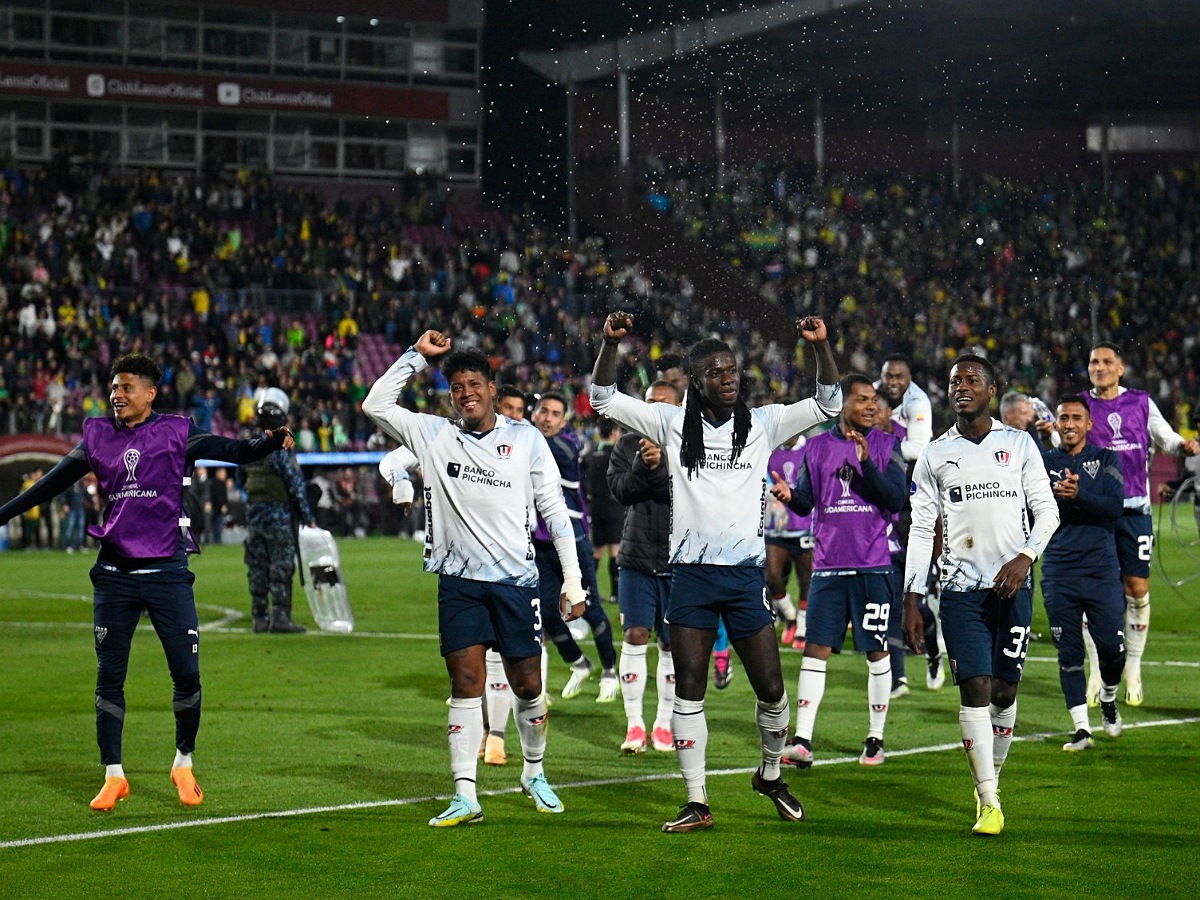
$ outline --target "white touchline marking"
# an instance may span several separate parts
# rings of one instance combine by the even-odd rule
[[[449,799],[449,794],[360,802],[209,818],[89,832],[0,841],[0,850],[158,832],[188,828],[369,809],[398,807]],[[682,778],[678,771],[631,777],[598,779],[555,785],[556,791],[607,786],[617,784],[632,784],[676,780]],[[889,758],[961,749],[961,741],[898,750],[888,749]],[[1125,730],[1200,723],[1200,716],[1129,723],[1124,724]],[[858,763],[858,755],[815,760],[814,767]],[[1071,732],[1045,732],[1036,734],[1015,736],[1014,741],[1039,742]],[[708,776],[745,775],[755,771],[754,767],[710,770]],[[520,786],[479,792],[479,797],[491,797],[521,793]]]

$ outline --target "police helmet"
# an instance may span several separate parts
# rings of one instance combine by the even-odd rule
[[[272,430],[285,426],[287,422],[287,415],[290,404],[286,393],[278,388],[272,387],[264,390],[256,405],[257,424],[263,429]]]

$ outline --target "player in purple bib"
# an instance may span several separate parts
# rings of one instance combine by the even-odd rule
[[[877,408],[875,388],[867,377],[853,373],[842,380],[843,403],[838,427],[806,441],[804,461],[794,492],[777,475],[773,491],[800,515],[811,512],[814,533],[813,578],[807,616],[807,637],[798,685],[796,733],[784,752],[784,760],[804,768],[813,765],[812,738],[817,711],[824,694],[828,656],[841,650],[848,624],[852,628],[854,648],[868,656],[869,729],[859,763],[870,766],[880,765],[885,759],[883,738],[891,683],[891,667],[887,643],[889,621],[895,604],[889,543],[890,517],[904,507],[907,497],[904,461],[896,437],[874,428]]]
[[[1149,485],[1149,460],[1152,447],[1169,453],[1193,456],[1200,452],[1200,442],[1185,439],[1171,428],[1147,392],[1122,387],[1119,382],[1125,371],[1118,345],[1101,341],[1090,350],[1088,372],[1092,387],[1087,396],[1093,425],[1088,440],[1116,452],[1124,482],[1124,515],[1117,521],[1115,530],[1117,554],[1125,590],[1126,614],[1125,638],[1127,657],[1125,671],[1126,703],[1139,707],[1144,701],[1141,667],[1150,621],[1149,577],[1153,543]],[[1090,673],[1087,693],[1089,706],[1097,705],[1101,682],[1098,656],[1086,628],[1084,636],[1090,659]]]
[[[93,809],[110,811],[130,790],[122,765],[122,736],[125,711],[124,686],[132,637],[145,609],[164,649],[173,683],[173,705],[176,723],[176,754],[170,776],[184,805],[198,806],[204,797],[192,773],[192,756],[200,720],[199,627],[192,586],[195,578],[188,567],[185,528],[190,524],[183,514],[184,485],[196,459],[215,459],[241,464],[255,462],[278,450],[295,446],[287,428],[266,431],[264,437],[246,441],[223,438],[201,431],[188,418],[151,411],[162,372],[150,358],[131,354],[113,363],[110,399],[115,416],[87,420],[82,441],[46,475],[27,490],[0,507],[0,524],[64,491],[90,471],[95,473],[105,505],[100,522],[87,531],[101,546],[91,576],[94,589],[94,630],[97,659],[96,716],[97,738],[106,772],[105,784],[90,804]]]

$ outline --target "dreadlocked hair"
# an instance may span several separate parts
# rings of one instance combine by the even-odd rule
[[[715,339],[703,339],[687,349],[684,359],[690,382],[686,397],[680,456],[680,462],[687,470],[689,479],[694,475],[697,469],[705,466],[706,454],[704,445],[702,407],[702,380],[705,362],[711,356],[718,353],[733,353],[727,344]],[[745,447],[751,425],[750,411],[743,398],[739,395],[735,403],[734,414],[734,424],[730,462],[736,461]]]

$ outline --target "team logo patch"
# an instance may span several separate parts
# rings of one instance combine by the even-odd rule
[[[887,707],[887,704],[871,704],[871,710],[878,713],[886,711]]]
[[[669,684],[675,684],[676,680],[674,672],[666,677],[666,682]]]
[[[127,470],[127,475],[126,482],[132,482],[136,480],[135,474],[141,455],[140,451],[134,448],[130,448],[125,453],[123,459],[124,464]]]
[[[512,446],[507,444],[502,444],[497,446],[497,454],[499,458],[504,459],[510,458],[512,451]]]
[[[951,487],[949,491],[949,498],[950,502],[957,503],[962,502],[963,496],[961,487]]]
[[[963,738],[962,741],[965,751],[970,752],[973,748],[973,740],[968,738]]]
[[[1122,440],[1121,430],[1123,422],[1121,414],[1112,411],[1108,416],[1106,420],[1113,433],[1112,438],[1114,442]]]
[[[683,750],[692,749],[695,743],[694,740],[686,739],[675,739],[674,744],[676,750]]]
[[[452,478],[456,478],[460,477],[461,471],[461,464],[454,462],[448,462],[446,469],[448,475]]]
[[[771,734],[776,738],[786,738],[787,734],[787,729],[786,729],[772,731]]]
[[[635,683],[638,679],[637,673],[631,673],[626,673],[621,676],[622,682],[626,684],[631,684]]]
[[[1058,626],[1052,626],[1051,629],[1052,636],[1052,640],[1056,643],[1060,640],[1062,632],[1062,628]]]
[[[1091,460],[1083,463],[1083,468],[1086,474],[1091,478],[1095,478],[1098,472],[1101,463],[1097,460]]]
[[[528,720],[531,725],[535,727],[545,724],[548,718],[548,713],[533,718]]]
[[[809,707],[810,703],[808,699],[797,699],[797,708],[804,708]]]
[[[1013,728],[1009,727],[1005,727],[993,726],[993,732],[995,737],[1007,738],[1013,736]]]
[[[448,726],[448,735],[453,735],[461,733],[463,729],[463,726],[459,724],[452,724]]]
[[[102,643],[106,636],[108,630],[106,627],[96,626],[94,628],[97,643]]]
[[[998,466],[1005,467],[1009,465],[1011,457],[1010,451],[1002,449],[994,452],[993,457]]]
[[[493,691],[502,691],[510,689],[507,683],[496,682],[498,683],[492,683],[488,685],[488,688]]]

